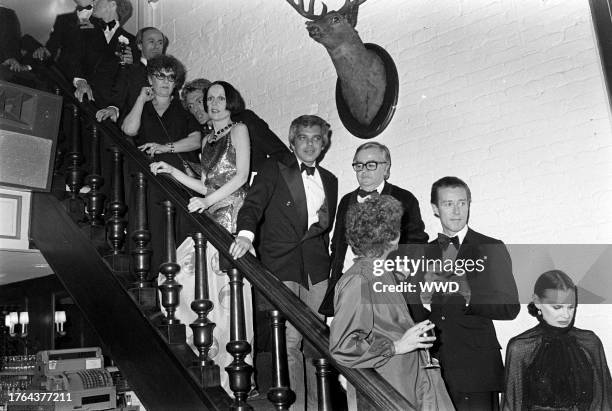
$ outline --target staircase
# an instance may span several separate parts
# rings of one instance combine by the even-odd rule
[[[72,145],[67,157],[69,164],[66,183],[71,189],[70,197],[65,199],[66,192],[38,193],[33,194],[33,205],[31,237],[83,314],[99,336],[105,347],[148,410],[252,409],[247,396],[250,386],[251,371],[243,358],[252,349],[244,339],[244,309],[241,296],[242,278],[248,279],[277,309],[271,320],[275,344],[275,385],[267,395],[271,402],[265,406],[260,399],[256,403],[256,409],[288,409],[291,402],[284,351],[284,320],[291,321],[316,351],[319,358],[316,362],[320,385],[319,409],[332,410],[328,377],[333,367],[357,389],[361,409],[408,410],[416,409],[373,370],[345,368],[335,362],[328,352],[328,328],[303,303],[250,253],[235,262],[227,251],[233,239],[230,234],[205,214],[190,214],[187,209],[189,195],[167,176],[154,176],[150,173],[146,157],[124,137],[116,125],[108,120],[102,123],[95,122],[96,108],[90,103],[80,103],[72,96],[72,88],[53,64],[36,66],[34,71],[64,97],[64,103],[73,107]],[[100,195],[100,171],[94,155],[92,171],[86,180],[92,191],[84,196],[78,193],[85,175],[81,167],[82,160],[78,122],[93,125],[94,138],[104,138],[129,165],[146,184],[154,185],[165,194],[171,208],[187,216],[201,240],[210,242],[227,261],[224,269],[231,278],[232,292],[232,314],[228,321],[233,331],[230,351],[235,361],[224,370],[212,365],[207,356],[210,336],[206,330],[206,296],[200,296],[199,329],[199,342],[194,343],[201,351],[196,356],[181,337],[180,328],[169,316],[164,317],[150,309],[151,301],[145,298],[150,285],[146,281],[146,242],[132,250],[132,256],[126,255],[123,245],[121,207],[122,176],[114,178],[109,210],[103,215],[104,200]],[[121,274],[130,258],[135,272],[141,271],[139,290],[128,290]],[[162,300],[172,300],[177,289],[172,274],[166,281],[170,286],[162,289]],[[228,372],[233,399],[219,385],[219,372]],[[103,258],[105,246],[111,253],[111,258]],[[115,163],[114,176],[123,168]],[[86,224],[76,224],[78,219],[86,219]],[[136,226],[144,233],[147,226]],[[171,250],[175,244],[169,240],[168,246]],[[64,188],[64,181],[55,186]],[[205,272],[195,273],[205,277]]]

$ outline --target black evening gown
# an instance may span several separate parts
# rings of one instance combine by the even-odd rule
[[[612,381],[601,341],[592,331],[579,329],[572,326],[564,328],[553,327],[541,320],[540,324],[511,339],[506,353],[505,392],[502,400],[503,410],[550,411],[595,411],[612,410]]]

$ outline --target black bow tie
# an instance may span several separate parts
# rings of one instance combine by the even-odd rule
[[[307,175],[312,176],[314,175],[315,171],[315,167],[313,166],[308,166],[304,163],[301,163],[300,167],[300,171],[302,172],[306,171]]]
[[[104,28],[109,30],[110,31],[114,28],[117,22],[114,20],[106,23],[105,24]]]
[[[367,191],[360,188],[358,191],[358,195],[360,198],[364,198],[369,196],[375,193],[379,193],[378,192],[376,189],[371,191]]]
[[[446,250],[450,244],[451,243],[455,246],[456,250],[457,248],[458,250],[460,245],[458,236],[449,237],[444,234],[440,233],[438,235],[438,243],[442,246],[443,250]]]
[[[89,6],[77,6],[76,8],[77,12],[80,12],[84,10],[92,10],[93,6],[91,5],[87,5]]]

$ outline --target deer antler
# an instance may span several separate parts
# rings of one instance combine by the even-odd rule
[[[357,8],[367,0],[355,0],[357,1],[349,0],[345,0],[345,2],[343,6],[337,11],[340,14],[344,14],[351,9],[355,8],[356,7]]]
[[[343,15],[347,17],[347,19],[354,29],[357,23],[357,18],[359,6],[368,0],[345,0],[344,5],[336,12]]]
[[[297,0],[297,4],[292,0],[286,0],[300,15],[308,19],[313,20],[317,20],[323,18],[327,13],[327,6],[322,2],[322,9],[321,14],[318,15],[314,13],[314,0],[310,0],[308,10],[304,9],[304,0]]]

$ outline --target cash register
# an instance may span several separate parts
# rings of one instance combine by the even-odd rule
[[[53,401],[54,409],[58,411],[79,410],[115,410],[117,400],[116,389],[110,372],[104,368],[103,356],[99,347],[40,351],[37,355],[37,361],[31,389],[32,391],[64,393],[70,394],[70,401]]]

